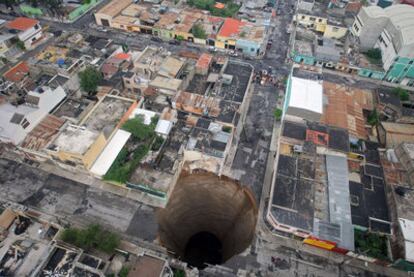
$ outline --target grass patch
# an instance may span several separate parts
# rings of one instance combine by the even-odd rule
[[[387,248],[386,237],[378,234],[365,232],[355,229],[354,237],[355,239],[355,248],[358,253],[363,253],[367,256],[384,260],[388,260],[387,252]]]
[[[116,234],[103,229],[100,225],[96,224],[92,224],[85,229],[69,228],[65,229],[61,235],[61,239],[65,242],[74,245],[87,251],[92,249],[96,249],[104,252],[110,254],[117,248],[120,242],[120,237]]]
[[[160,141],[155,133],[155,128],[158,121],[158,117],[153,117],[151,120],[151,124],[145,126],[143,119],[140,117],[136,117],[125,122],[121,128],[131,133],[131,137],[118,155],[108,171],[103,177],[104,180],[113,181],[124,184],[128,181],[134,171],[138,166],[142,159],[146,156],[150,149],[150,145],[156,143],[160,144]],[[159,147],[161,147],[163,141],[162,141]]]

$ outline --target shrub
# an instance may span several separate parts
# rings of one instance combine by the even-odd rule
[[[399,87],[393,89],[393,93],[398,96],[399,96],[400,100],[403,101],[408,101],[409,99],[409,95],[407,91],[408,90],[403,89]]]
[[[281,109],[277,109],[274,111],[274,115],[277,121],[279,121],[281,119],[283,112]]]
[[[138,116],[132,119],[130,119],[123,124],[122,129],[123,129],[131,133],[133,137],[139,141],[143,141],[148,139],[154,136],[155,135],[155,131],[154,131],[156,124],[157,119],[152,118],[152,121],[150,125],[145,125],[143,119],[143,118]]]
[[[194,36],[195,37],[201,39],[206,39],[207,37],[207,35],[203,27],[199,24],[195,24],[192,29],[191,32]]]
[[[151,149],[154,151],[158,151],[161,147],[164,142],[164,138],[160,136],[156,136],[156,137],[152,145]]]
[[[230,126],[223,126],[222,129],[223,132],[230,133],[232,129]]]
[[[368,115],[367,122],[372,126],[377,126],[380,122],[378,113],[376,109],[375,109]]]
[[[122,267],[118,274],[118,277],[127,277],[130,270],[130,269],[126,267]]]
[[[120,242],[120,239],[118,235],[109,231],[102,229],[100,225],[96,224],[91,224],[86,229],[68,228],[64,230],[61,236],[62,240],[70,244],[72,244],[87,251],[93,249],[93,248],[110,254],[117,248]]]
[[[80,85],[83,91],[87,92],[90,94],[96,92],[99,83],[102,79],[102,75],[96,68],[89,66],[91,67],[87,67],[84,71],[78,73],[80,80]]]

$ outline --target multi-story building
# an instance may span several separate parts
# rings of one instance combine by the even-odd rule
[[[378,6],[363,7],[356,18],[351,31],[353,35],[359,38],[361,50],[364,51],[374,48],[378,48],[381,50],[383,67],[385,74],[384,79],[389,82],[400,83],[404,85],[413,86],[414,82],[414,7],[407,5],[394,5],[383,9]]]
[[[23,17],[19,17],[11,21],[7,24],[7,28],[11,31],[9,32],[17,33],[17,38],[24,43],[25,48],[29,48],[35,43],[42,38],[42,30],[38,20]]]

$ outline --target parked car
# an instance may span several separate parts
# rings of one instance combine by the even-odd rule
[[[230,56],[234,57],[238,57],[240,55],[235,51],[233,50],[229,52]]]

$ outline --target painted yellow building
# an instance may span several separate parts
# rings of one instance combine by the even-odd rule
[[[347,28],[336,23],[330,22],[326,17],[322,17],[308,14],[298,13],[295,18],[297,24],[313,30],[317,32],[322,33],[324,37],[336,39],[339,39],[345,36],[347,32]]]
[[[133,110],[139,103],[129,99],[116,96],[106,95],[100,99],[100,100],[78,125],[69,124],[64,126],[54,140],[47,147],[46,152],[52,159],[72,166],[89,170],[112,137]]]
[[[327,24],[325,31],[323,36],[329,38],[335,39],[339,39],[343,37],[347,34],[348,29],[346,27]]]
[[[319,17],[317,16],[300,13],[299,12],[296,16],[296,20],[297,24],[301,25],[308,28],[312,29],[318,32],[324,33],[327,25],[328,23],[328,19],[323,17]]]
[[[102,151],[106,144],[107,140],[103,133],[94,132],[83,127],[74,125],[68,125],[58,136],[48,148],[49,155],[54,159],[73,166],[89,169]]]

